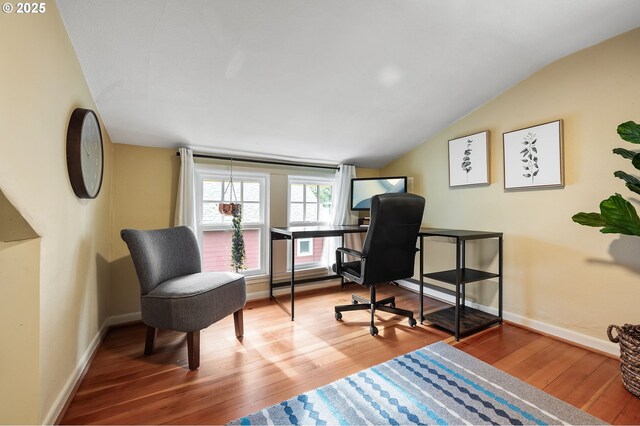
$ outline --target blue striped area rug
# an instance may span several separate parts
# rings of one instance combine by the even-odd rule
[[[600,420],[493,367],[444,343],[439,342],[352,375],[236,420],[229,424],[291,425],[304,424],[376,425],[433,424],[443,425],[518,424],[569,424],[574,425],[605,424]]]

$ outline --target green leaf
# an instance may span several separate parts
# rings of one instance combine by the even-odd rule
[[[613,153],[617,154],[627,159],[633,159],[636,154],[638,153],[622,148],[615,148],[614,150],[613,148]]]
[[[620,194],[616,194],[601,202],[600,207],[601,213],[607,222],[607,227],[600,231],[604,233],[613,232],[629,235],[640,235],[640,219],[633,205],[623,198]]]
[[[623,123],[618,126],[617,131],[621,138],[626,141],[636,144],[640,144],[640,125],[632,121],[627,122]]]
[[[633,166],[637,169],[640,170],[640,154],[637,154],[633,157],[632,162]]]
[[[585,226],[599,227],[603,227],[607,226],[607,223],[603,216],[599,213],[590,213],[580,212],[571,217],[574,222],[575,222]]]
[[[618,233],[628,235],[635,235],[640,236],[640,219],[634,207],[618,193],[601,202],[600,207],[601,213],[579,213],[573,216],[571,219],[580,224],[587,226],[602,227],[600,232],[605,233]]]
[[[640,185],[640,180],[631,175],[628,174],[622,171],[616,171],[615,173],[614,171],[614,176],[624,180],[625,182],[630,183],[636,185]]]
[[[625,186],[630,190],[635,193],[640,194],[640,185],[636,184],[628,183],[627,182]]]

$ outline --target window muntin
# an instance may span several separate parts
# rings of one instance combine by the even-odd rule
[[[304,224],[319,224],[330,222],[331,215],[333,188],[332,184],[328,182],[309,182],[291,180],[289,187],[289,225]]]
[[[197,192],[198,237],[202,250],[203,271],[231,271],[231,249],[232,217],[222,215],[218,210],[220,203],[239,202],[242,206],[242,224],[245,243],[247,269],[240,272],[247,276],[258,275],[266,273],[267,263],[267,245],[268,231],[267,216],[268,200],[267,196],[268,178],[267,174],[233,174],[233,184],[234,198],[228,174],[213,170],[205,166],[199,169],[197,175]]]
[[[243,225],[259,224],[263,223],[262,205],[265,201],[261,199],[261,185],[259,180],[246,179],[240,179],[236,177],[232,186],[227,178],[204,178],[202,183],[203,199],[202,203],[203,207],[202,224],[205,226],[213,226],[218,225],[222,226],[231,224],[232,220],[232,216],[225,216],[219,213],[219,203],[239,202],[242,206],[242,221]]]

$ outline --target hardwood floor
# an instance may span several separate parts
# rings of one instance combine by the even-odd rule
[[[235,338],[232,315],[201,332],[201,362],[199,370],[191,372],[187,367],[185,334],[159,331],[154,354],[143,357],[145,327],[141,324],[114,328],[108,333],[62,420],[62,424],[220,424],[286,399],[439,340],[452,340],[449,334],[427,326],[409,327],[405,318],[381,312],[376,322],[381,334],[374,338],[368,332],[368,311],[346,312],[342,322],[334,320],[333,305],[349,303],[351,291],[366,296],[364,288],[352,285],[340,290],[321,290],[296,297],[296,321],[292,322],[276,304],[267,301],[249,302],[244,313],[245,334],[241,341]],[[618,361],[512,325],[505,324],[454,343],[456,347],[610,423],[621,424],[640,424],[640,401],[625,390],[621,382]],[[415,294],[390,286],[380,286],[379,298],[396,294],[398,307],[406,307],[417,312],[418,298]],[[426,299],[425,309],[442,307],[440,302]]]

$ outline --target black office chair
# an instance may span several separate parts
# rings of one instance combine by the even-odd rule
[[[373,196],[371,202],[371,221],[361,252],[343,247],[337,249],[336,256],[335,272],[349,280],[370,288],[370,301],[353,293],[352,304],[335,306],[335,318],[341,320],[343,311],[371,310],[370,334],[374,336],[379,333],[374,324],[375,311],[378,310],[408,317],[409,325],[413,327],[416,323],[413,312],[395,307],[395,296],[376,301],[375,285],[413,277],[416,252],[416,244],[425,204],[424,198],[417,195],[393,193]],[[345,254],[359,258],[357,261],[346,262],[342,259]]]

